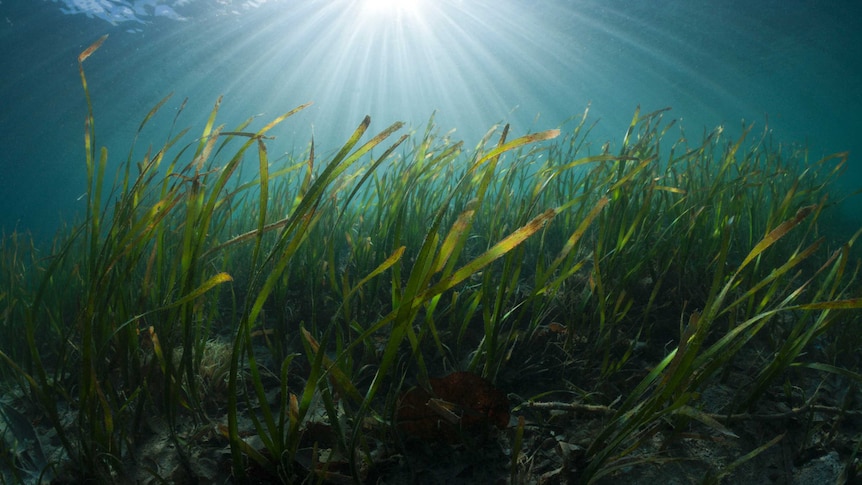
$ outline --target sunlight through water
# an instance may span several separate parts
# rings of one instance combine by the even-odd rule
[[[620,142],[638,105],[644,113],[672,106],[669,117],[682,120],[690,135],[724,124],[730,137],[741,133],[741,120],[766,124],[786,139],[809,140],[816,155],[844,148],[858,152],[860,55],[858,50],[844,48],[858,31],[840,8],[772,7],[768,3],[734,0],[706,6],[700,2],[631,2],[616,0],[52,0],[37,3],[38,13],[5,17],[9,45],[2,64],[11,75],[0,78],[9,113],[22,92],[32,101],[25,116],[6,116],[7,161],[0,160],[4,173],[57,178],[59,199],[74,201],[80,194],[80,180],[74,164],[53,165],[56,155],[42,139],[67,135],[71,143],[80,139],[71,127],[80,112],[75,59],[80,51],[102,35],[111,35],[98,55],[88,60],[94,92],[106,108],[99,121],[113,128],[99,139],[115,154],[127,149],[142,116],[168,93],[175,93],[171,104],[189,98],[180,125],[195,125],[208,115],[215,100],[224,95],[219,121],[233,126],[255,113],[268,120],[299,104],[314,103],[286,125],[272,148],[286,152],[308,144],[312,136],[321,153],[336,149],[366,115],[372,116],[372,130],[403,120],[412,131],[423,131],[431,114],[439,131],[474,146],[495,124],[510,123],[514,134],[556,128],[589,109],[589,120],[600,121],[589,133],[599,148],[605,141]],[[10,228],[39,201],[22,192],[27,185],[16,181],[0,192],[0,205],[8,210],[0,216]],[[46,207],[44,219],[56,220],[56,209]],[[46,66],[57,67],[46,76]]]
[[[345,124],[338,129],[343,133],[366,113],[381,124],[403,119],[418,127],[435,111],[444,131],[458,126],[460,136],[474,143],[493,123],[515,122],[522,131],[530,128],[542,97],[553,91],[563,92],[567,65],[547,58],[557,44],[552,37],[532,35],[540,29],[536,9],[529,9],[518,2],[398,0],[367,0],[362,2],[340,1],[318,4],[305,13],[285,8],[282,19],[272,24],[280,28],[282,39],[279,43],[262,42],[266,50],[260,57],[268,60],[270,66],[292,66],[278,73],[283,81],[278,86],[289,87],[290,92],[273,93],[274,86],[261,86],[259,91],[279,98],[304,92],[313,100],[320,120]],[[588,100],[579,100],[576,112],[581,112]],[[270,36],[264,28],[257,32],[262,40]],[[522,106],[530,107],[531,111],[520,112]],[[296,26],[290,30],[282,29],[287,25]]]
[[[363,5],[363,10],[367,13],[374,15],[384,15],[392,13],[404,13],[412,15],[418,15],[421,8],[421,0],[364,0]]]

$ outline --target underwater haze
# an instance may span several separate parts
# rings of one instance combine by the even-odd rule
[[[568,0],[257,0],[3,0],[0,4],[0,147],[0,226],[4,232],[30,230],[40,238],[50,237],[63,222],[79,221],[86,206],[83,134],[86,106],[76,60],[79,53],[103,35],[110,34],[102,48],[87,61],[87,76],[93,101],[99,143],[109,150],[109,177],[127,156],[140,121],[165,95],[174,94],[137,142],[138,150],[162,145],[175,111],[189,98],[177,126],[200,126],[220,95],[224,95],[219,117],[229,128],[258,113],[266,121],[302,103],[315,104],[283,125],[270,148],[273,155],[304,150],[314,136],[316,150],[325,154],[335,151],[367,113],[376,132],[399,119],[420,132],[434,112],[438,128],[473,147],[495,123],[511,123],[515,135],[558,127],[589,107],[589,119],[599,121],[588,140],[598,148],[607,141],[619,143],[638,105],[645,112],[671,107],[669,117],[681,120],[687,137],[697,142],[705,131],[722,124],[730,136],[739,136],[743,122],[770,126],[777,141],[808,145],[813,161],[830,152],[850,151],[846,188],[853,191],[862,181],[858,159],[862,149],[862,6],[858,1],[746,0]]]

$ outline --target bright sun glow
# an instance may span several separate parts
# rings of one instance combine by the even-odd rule
[[[549,54],[560,51],[559,37],[535,34],[542,28],[538,18],[556,18],[541,3],[521,0],[306,0],[284,3],[292,8],[278,8],[283,18],[260,26],[259,33],[249,36],[247,42],[236,46],[234,52],[241,58],[246,51],[261,50],[259,63],[245,69],[244,77],[233,86],[255,100],[255,92],[272,92],[274,79],[279,87],[267,100],[258,100],[265,106],[314,100],[315,106],[304,114],[326,128],[315,137],[316,146],[337,148],[356,128],[355,122],[370,114],[379,126],[403,120],[421,127],[432,113],[445,131],[457,126],[459,139],[480,140],[488,127],[501,121],[511,122],[514,130],[530,131],[537,111],[514,110],[518,105],[533,106],[548,97],[559,96],[573,88],[563,83],[562,64]],[[240,86],[251,82],[260,87],[245,91]]]
[[[377,14],[400,13],[417,14],[420,8],[421,0],[364,0],[363,5],[365,11]]]

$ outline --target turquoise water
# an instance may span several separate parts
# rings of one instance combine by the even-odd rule
[[[862,172],[857,161],[862,150],[862,41],[862,4],[849,1],[822,2],[782,1],[616,0],[532,1],[497,0],[332,1],[58,0],[0,2],[0,147],[0,226],[3,230],[28,229],[40,236],[50,236],[62,221],[74,219],[84,207],[83,122],[86,110],[77,70],[77,55],[104,33],[110,38],[85,64],[94,102],[99,145],[107,145],[113,167],[125,158],[139,121],[164,95],[175,93],[160,115],[140,137],[139,152],[164,141],[166,127],[184,98],[190,98],[178,125],[199,127],[220,95],[224,95],[220,118],[229,128],[258,113],[261,124],[297,105],[313,100],[314,106],[281,127],[271,152],[304,150],[312,136],[321,153],[331,152],[368,113],[378,131],[399,119],[420,130],[434,111],[439,128],[472,145],[495,123],[511,122],[516,134],[556,127],[589,106],[591,119],[600,121],[590,138],[597,145],[620,140],[638,104],[645,112],[672,106],[671,117],[681,119],[688,138],[699,139],[702,131],[723,124],[729,134],[739,133],[742,121],[771,126],[778,141],[808,143],[813,158],[836,151],[851,151],[847,188],[862,186]]]

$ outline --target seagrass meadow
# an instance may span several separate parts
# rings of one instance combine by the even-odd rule
[[[833,189],[848,160],[844,152],[813,161],[804,148],[773,143],[767,130],[746,124],[740,137],[728,138],[719,127],[696,139],[685,137],[665,111],[636,113],[617,147],[592,141],[588,112],[557,129],[518,135],[499,125],[472,147],[438,132],[432,118],[425,129],[411,134],[400,123],[378,128],[366,117],[337,151],[322,157],[311,140],[303,151],[273,157],[267,145],[305,104],[264,123],[252,118],[236,127],[220,124],[218,101],[204,126],[183,128],[183,104],[168,97],[142,116],[140,131],[165,106],[178,106],[175,122],[163,128],[164,143],[124,160],[115,174],[107,168],[116,155],[97,145],[100,123],[93,113],[84,65],[105,38],[83,51],[77,60],[88,108],[81,165],[87,176],[86,213],[60,231],[47,249],[19,231],[4,235],[0,247],[0,370],[2,378],[0,465],[3,483],[517,483],[615,483],[631,470],[693,462],[703,483],[754,481],[772,465],[824,450],[837,450],[844,479],[859,477],[861,294],[856,229],[836,232],[836,205],[845,196]],[[721,447],[720,463],[689,453],[699,445]]]

